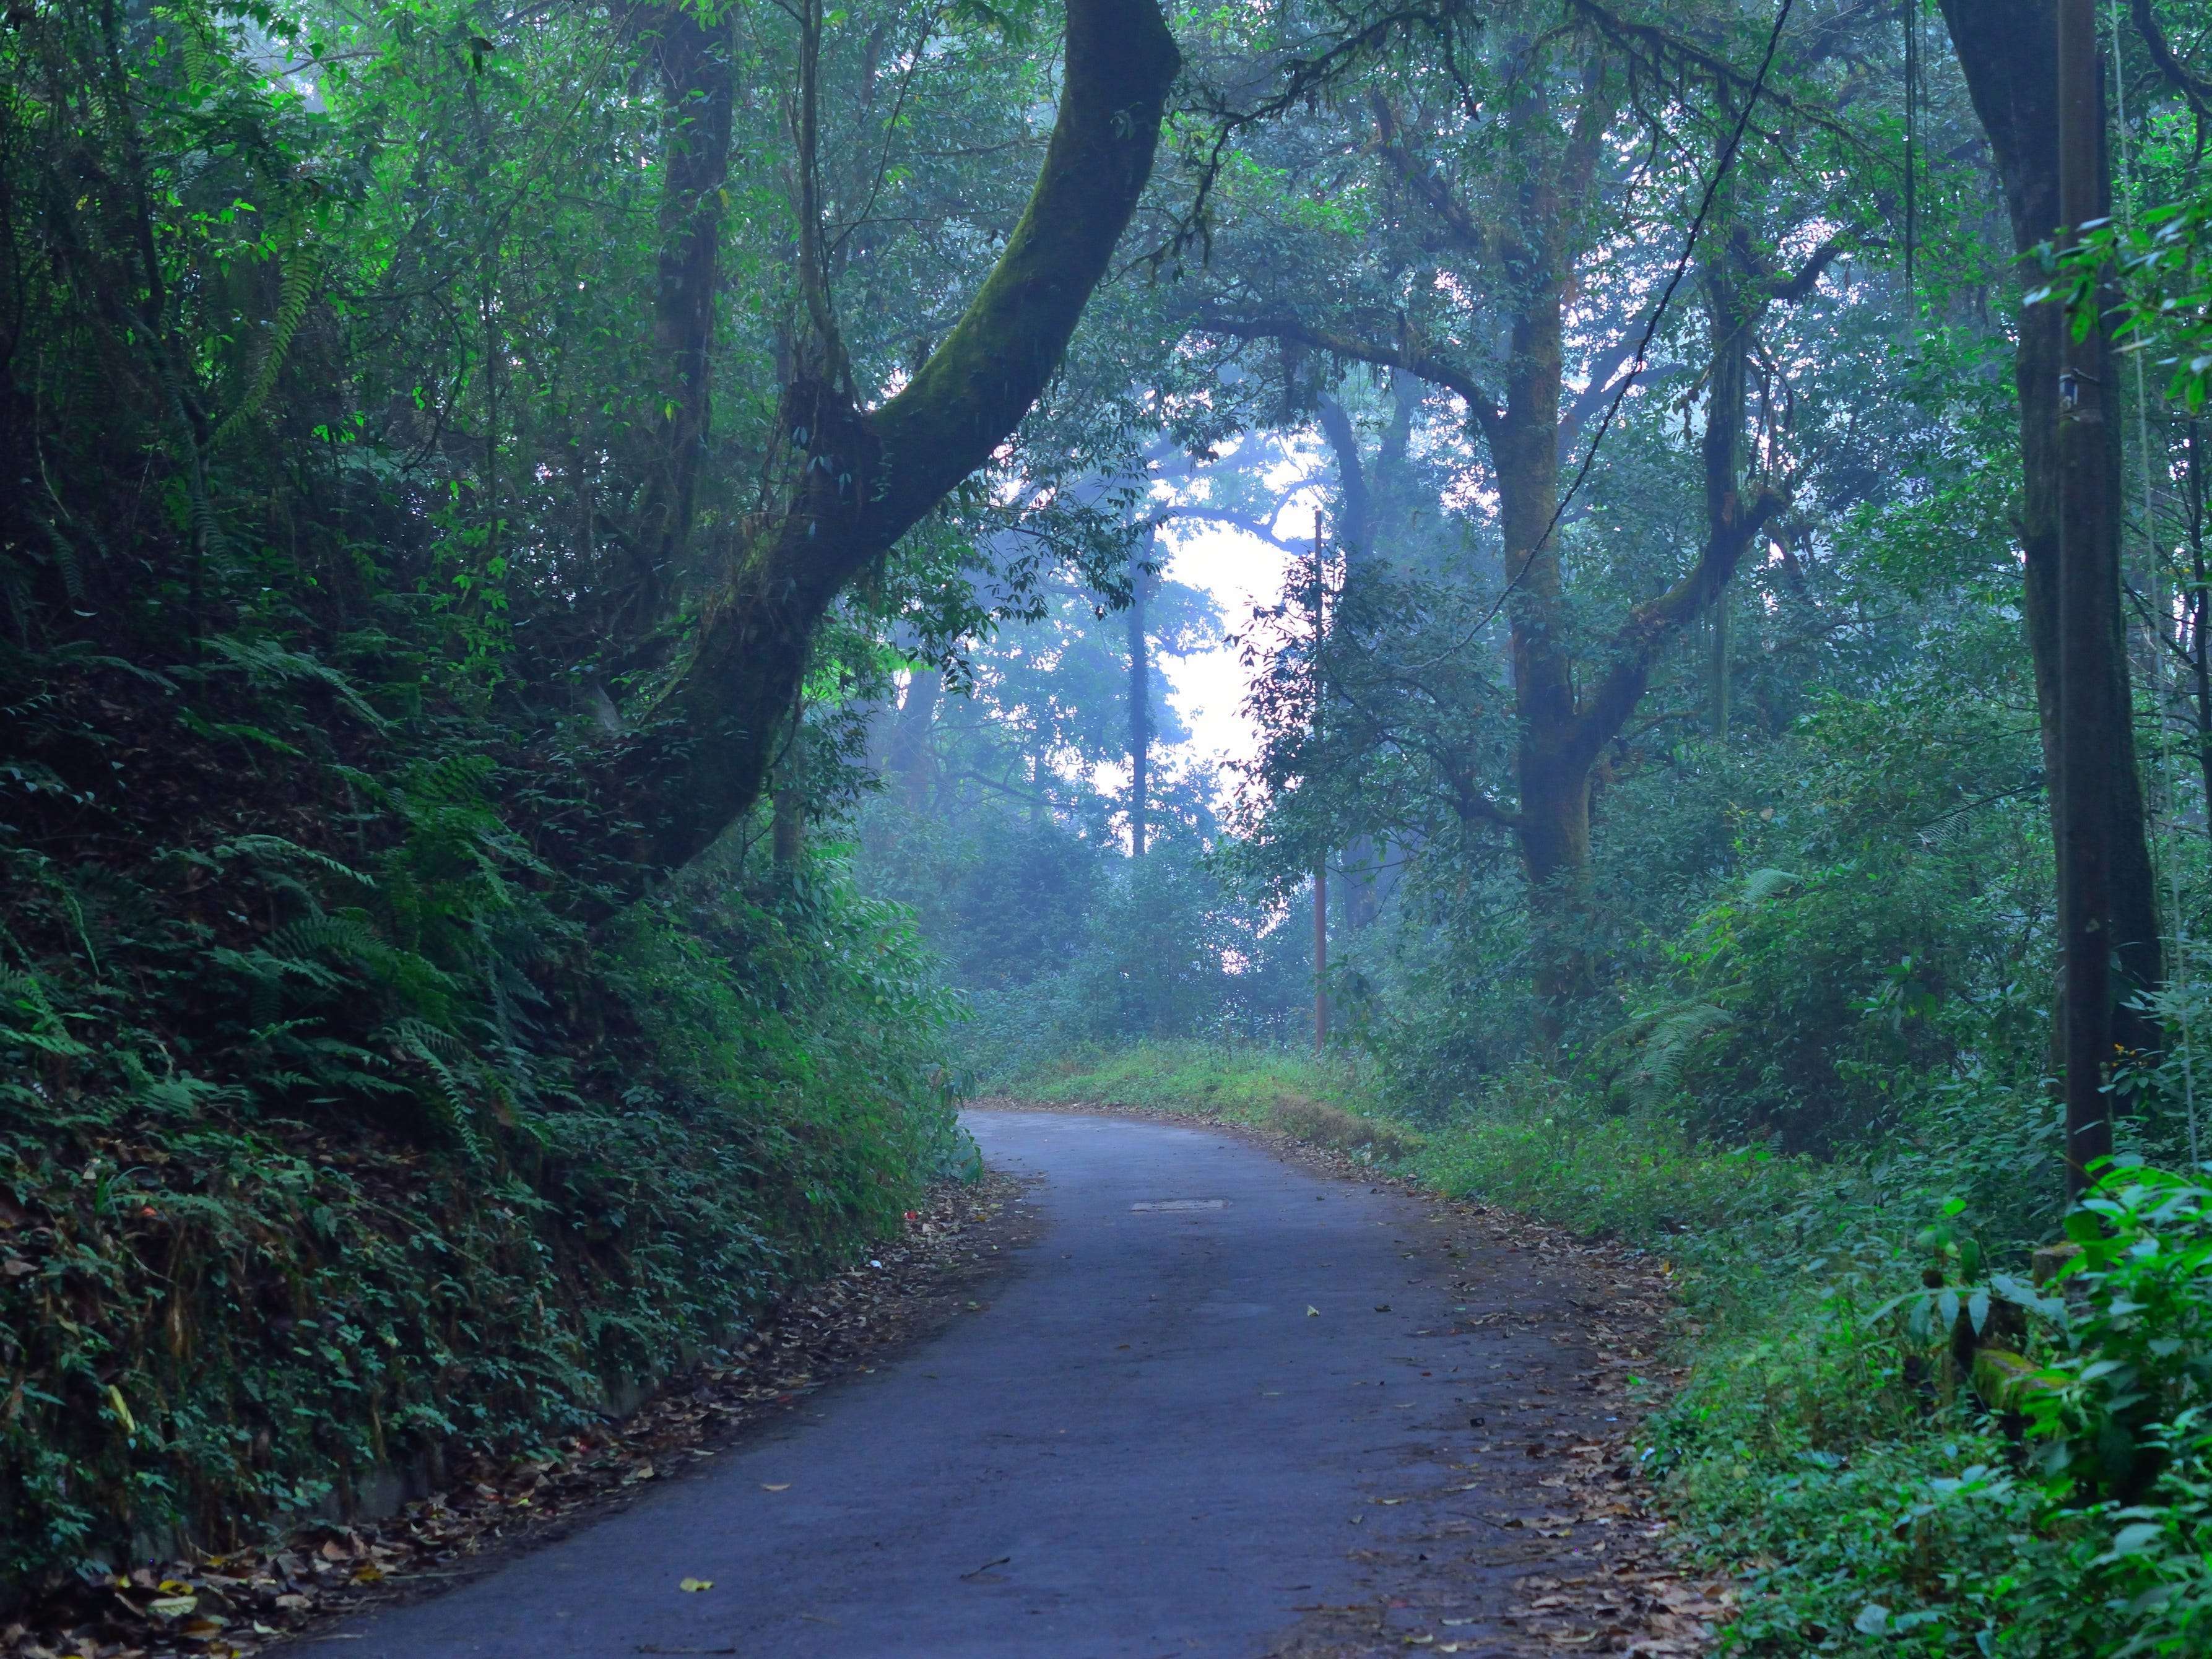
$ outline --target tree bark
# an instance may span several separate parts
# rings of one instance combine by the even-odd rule
[[[991,455],[1026,415],[1059,363],[1088,297],[1101,280],[1148,177],[1178,54],[1154,0],[1067,0],[1064,76],[1055,124],[1032,198],[995,267],[957,324],[896,397],[866,409],[834,372],[837,352],[825,349],[817,360],[830,367],[798,374],[781,400],[787,476],[693,617],[687,647],[640,714],[651,726],[619,763],[642,820],[641,864],[672,871],[697,854],[759,797],[781,714],[802,679],[814,630],[839,593]]]
[[[2059,195],[2057,0],[1942,0],[1942,9],[1972,102],[1990,139],[2004,191],[2017,252],[2027,257],[2054,236],[2063,219]],[[2160,1042],[2155,1022],[2124,1005],[2163,980],[2156,895],[2134,737],[2119,576],[2120,436],[2116,422],[2105,422],[2093,461],[2102,474],[2110,520],[2097,533],[2094,605],[2102,616],[2093,656],[2104,663],[2103,704],[2115,713],[2104,757],[2111,812],[2107,940],[2118,963],[2112,1038],[2125,1047],[2153,1051]],[[2024,475],[2018,526],[2024,556],[2024,617],[2033,668],[2055,842],[2065,845],[2061,726],[2060,533],[2060,377],[2067,363],[2109,386],[2113,366],[2101,334],[2071,351],[2059,306],[2045,303],[2022,310],[2015,362]],[[2100,159],[2095,170],[2099,217],[2109,210],[2109,164]]]
[[[1328,961],[1328,879],[1325,859],[1316,866],[1313,880],[1312,939],[1313,944],[1313,1043],[1317,1054],[1325,1052],[1328,1038],[1329,1012],[1326,981]]]
[[[1711,353],[1705,427],[1702,444],[1708,544],[1727,523],[1742,480],[1743,433],[1747,410],[1747,360],[1752,343],[1752,325],[1765,306],[1748,304],[1745,289],[1752,261],[1748,238],[1742,228],[1723,216],[1717,228],[1723,232],[1723,252],[1704,262],[1701,270]],[[1729,726],[1731,664],[1730,616],[1724,577],[1711,599],[1708,694],[1710,732],[1714,742],[1725,744]],[[1715,201],[1724,215],[1735,193],[1723,179]]]
[[[2112,746],[2115,732],[2128,728],[2125,666],[2115,676],[2109,660],[2112,640],[2101,602],[2115,584],[2120,528],[2117,425],[2106,416],[2112,363],[2099,298],[2091,314],[2066,338],[2057,430],[2060,815],[2058,887],[2064,981],[2063,1012],[2068,1184],[2073,1196],[2092,1185],[2113,1146],[2107,1085],[2114,1030],[2111,955],[2112,805]],[[2067,242],[2078,239],[2106,205],[2102,87],[2095,0],[2057,0],[2060,214]]]
[[[896,715],[887,754],[887,770],[901,801],[909,812],[920,813],[927,809],[933,791],[934,767],[930,738],[941,690],[941,676],[934,665],[914,670]]]
[[[1357,433],[1348,412],[1334,397],[1325,395],[1318,402],[1319,423],[1337,465],[1340,495],[1335,538],[1344,554],[1346,588],[1349,589],[1376,560],[1374,490],[1376,484],[1388,484],[1409,442],[1412,410],[1401,391],[1396,398],[1392,425],[1386,434],[1372,483],[1362,457]],[[1345,880],[1343,909],[1346,929],[1355,933],[1372,924],[1380,914],[1382,896],[1377,878],[1376,846],[1372,837],[1361,834],[1346,842],[1340,862]]]
[[[705,23],[694,6],[662,8],[653,52],[663,99],[664,175],[653,329],[659,391],[658,431],[635,546],[642,556],[631,611],[643,618],[659,617],[674,567],[682,560],[695,516],[698,481],[711,421],[711,353],[735,98],[736,7],[726,7]]]
[[[2212,834],[2212,642],[2208,642],[2208,623],[2212,623],[2212,572],[2208,572],[2205,543],[2207,498],[2201,420],[2190,419],[2186,438],[2186,480],[2187,537],[2191,563],[2191,583],[2184,615],[2188,619],[2187,656],[2191,672],[2194,709],[2195,744],[2204,796],[2207,834]]]
[[[1432,210],[1444,234],[1508,301],[1509,343],[1502,399],[1495,399],[1471,373],[1403,337],[1390,343],[1286,318],[1202,319],[1206,331],[1286,341],[1405,372],[1453,392],[1463,400],[1492,459],[1498,495],[1516,719],[1517,807],[1511,811],[1481,799],[1480,817],[1512,827],[1531,896],[1537,1039],[1553,1048],[1564,1035],[1565,1012],[1589,987],[1591,785],[1595,764],[1634,712],[1664,644],[1708,609],[1783,498],[1765,486],[1746,495],[1737,475],[1745,401],[1742,360],[1751,329],[1770,304],[1804,297],[1841,248],[1831,241],[1788,277],[1752,270],[1735,277],[1736,324],[1716,350],[1717,400],[1708,416],[1708,536],[1696,566],[1670,588],[1632,610],[1596,665],[1577,662],[1553,517],[1559,507],[1563,433],[1582,413],[1563,411],[1565,313],[1578,250],[1568,235],[1589,188],[1613,107],[1602,64],[1586,70],[1571,138],[1543,163],[1557,112],[1533,92],[1517,100],[1510,122],[1528,173],[1520,197],[1528,240],[1478,222],[1437,173],[1407,149],[1389,108],[1377,105],[1380,150],[1407,186]],[[1721,258],[1745,257],[1734,242]]]

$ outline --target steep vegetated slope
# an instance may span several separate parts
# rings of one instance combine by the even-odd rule
[[[739,1333],[766,1299],[895,1227],[922,1182],[962,1164],[935,1038],[946,1009],[927,957],[896,911],[856,896],[833,866],[768,876],[735,853],[596,927],[500,808],[532,775],[490,721],[410,717],[392,690],[288,648],[218,640],[202,663],[45,661],[9,687],[17,787],[5,905],[7,1080],[0,1090],[0,1308],[4,1308],[6,1577],[16,1583],[182,1529],[218,1546],[270,1521],[383,1492],[392,1472],[541,1444]]]
[[[32,5],[8,14],[0,58],[0,1586],[112,1566],[184,1534],[215,1547],[289,1518],[388,1497],[398,1474],[540,1445],[737,1335],[766,1300],[894,1227],[926,1181],[966,1168],[937,1042],[949,1006],[902,915],[873,900],[733,800],[721,844],[676,872],[654,838],[708,811],[665,750],[689,749],[653,694],[693,643],[705,571],[674,520],[732,522],[730,471],[773,430],[773,405],[744,398],[752,337],[715,356],[726,415],[695,500],[705,333],[653,335],[662,256],[686,224],[654,204],[700,186],[669,163],[703,70],[691,12],[469,21],[459,10]],[[832,641],[808,671],[833,689],[881,667],[842,669]],[[710,58],[776,52],[726,27]],[[835,777],[799,793],[781,772],[797,812],[836,799]]]

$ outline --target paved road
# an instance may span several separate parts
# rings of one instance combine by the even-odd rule
[[[1420,1214],[1412,1200],[1298,1171],[1219,1132],[1108,1118],[1010,1111],[972,1114],[970,1122],[994,1166],[1036,1177],[1047,1231],[985,1307],[880,1370],[826,1389],[807,1409],[617,1515],[434,1598],[339,1626],[319,1650],[350,1659],[733,1653],[752,1659],[1163,1659],[1173,1654],[1248,1659],[1271,1650],[1307,1607],[1353,1598],[1358,1546],[1376,1544],[1409,1511],[1375,1506],[1383,1494],[1437,1486],[1468,1439],[1473,1379],[1497,1370],[1495,1339],[1443,1336],[1453,1316],[1449,1280],[1412,1258]],[[684,1577],[714,1581],[703,1594],[679,1590]]]

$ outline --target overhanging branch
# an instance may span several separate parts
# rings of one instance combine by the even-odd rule
[[[1193,330],[1244,339],[1267,339],[1297,344],[1349,360],[1399,369],[1447,390],[1461,398],[1486,432],[1503,418],[1497,404],[1467,373],[1408,342],[1392,346],[1329,329],[1311,326],[1297,319],[1280,317],[1243,319],[1205,313],[1192,322]]]

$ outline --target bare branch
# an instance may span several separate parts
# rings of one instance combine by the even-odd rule
[[[1472,415],[1487,433],[1503,418],[1497,404],[1464,372],[1407,342],[1389,345],[1322,328],[1315,328],[1293,318],[1238,319],[1206,313],[1193,321],[1194,330],[1245,339],[1267,339],[1301,344],[1339,357],[1399,369],[1449,391],[1467,404]]]
[[[2166,37],[2152,9],[2150,0],[2131,0],[2131,14],[2137,31],[2144,41],[2154,63],[2183,95],[2201,122],[2212,122],[2212,80],[2197,74],[2182,62]]]

